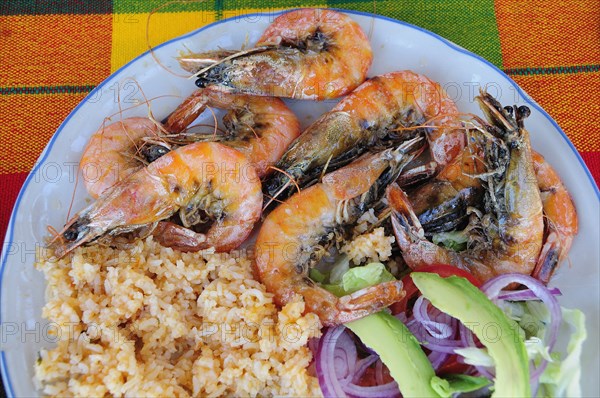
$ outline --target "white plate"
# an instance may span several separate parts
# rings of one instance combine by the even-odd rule
[[[125,109],[144,97],[132,79],[137,81],[148,99],[167,94],[181,97],[191,93],[195,87],[192,80],[174,76],[158,65],[149,53],[145,53],[121,68],[91,92],[64,121],[50,141],[27,179],[17,199],[7,231],[0,272],[1,342],[0,364],[7,396],[37,396],[32,380],[37,351],[44,347],[52,347],[52,341],[45,336],[48,323],[41,318],[41,309],[44,304],[44,277],[33,268],[34,250],[44,239],[47,224],[58,227],[64,223],[74,187],[76,165],[88,138],[101,124],[105,116],[119,112],[116,93],[119,87],[121,106]],[[573,245],[570,256],[571,266],[564,264],[553,284],[559,286],[565,295],[559,299],[563,306],[581,308],[586,313],[589,336],[583,352],[583,390],[586,396],[600,396],[598,331],[599,327],[599,259],[598,245],[600,234],[599,192],[582,160],[559,126],[508,77],[487,61],[426,30],[388,18],[345,10],[370,34],[375,57],[369,76],[402,69],[409,69],[422,73],[441,83],[463,112],[480,112],[472,99],[479,87],[485,87],[504,104],[528,104],[532,111],[525,123],[531,133],[534,148],[545,156],[559,172],[575,200],[580,218],[580,231]],[[173,57],[187,48],[195,51],[222,48],[239,48],[244,42],[255,43],[266,26],[273,20],[274,14],[252,14],[218,22],[158,46],[154,51],[162,64],[182,74]],[[318,103],[289,101],[304,126],[333,105],[335,100]],[[173,97],[154,100],[151,108],[159,121],[181,101]],[[86,202],[86,194],[79,183],[73,209],[81,209]],[[148,113],[145,105],[124,111],[124,116],[144,116]]]

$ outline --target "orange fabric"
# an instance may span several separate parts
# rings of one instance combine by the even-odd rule
[[[1,37],[0,46],[1,65],[10,66],[0,74],[0,87],[23,86],[43,86],[94,84],[101,82],[110,72],[110,57],[112,26],[112,15],[40,15],[30,16],[0,16]]]
[[[561,127],[579,151],[587,152],[600,151],[600,101],[593,101],[594,93],[600,93],[600,71],[591,73],[545,75],[511,76],[527,93],[535,93],[534,99],[548,112]]]
[[[594,0],[569,1],[565,0],[545,0],[524,2],[520,0],[496,0],[496,15],[502,52],[503,67],[508,68],[562,66],[568,65],[591,64],[600,64],[600,1]]]
[[[5,150],[0,152],[0,174],[24,173],[32,169],[34,163],[50,139],[54,131],[76,105],[85,98],[84,94],[18,95],[0,96],[0,115],[12,114],[12,118],[6,118],[2,123],[2,144]]]

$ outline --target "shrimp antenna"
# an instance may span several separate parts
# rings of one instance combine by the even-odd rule
[[[263,207],[263,212],[274,200],[278,200],[276,198],[286,189],[293,183],[295,186],[298,192],[302,192],[301,191],[300,187],[292,175],[285,171],[274,166],[268,166],[267,170],[268,169],[272,169],[277,171],[287,176],[289,180],[278,190],[272,198],[271,196],[269,200]]]
[[[148,117],[159,129],[159,130],[163,132],[163,134],[168,134],[168,132],[160,122],[156,120],[152,111],[151,104],[143,89],[137,80],[137,79],[133,78],[131,79],[138,88],[140,92],[144,99],[143,103],[147,105],[148,109]],[[160,138],[157,133],[156,135],[158,137],[156,138]]]
[[[272,201],[278,202],[280,204],[284,203],[284,201],[280,200],[275,197],[273,197],[267,194],[265,194],[263,195],[270,199],[269,205]],[[265,208],[268,207],[268,203],[263,209],[263,212]]]
[[[371,41],[374,30],[375,22],[375,17],[372,17],[370,23],[368,35],[369,41]],[[373,14],[377,15],[376,9],[377,9],[376,5],[376,1],[378,0],[373,0]]]
[[[53,238],[49,241],[49,245],[51,245],[58,240],[60,240],[61,244],[65,242],[64,241],[60,232],[53,227],[49,225],[46,228],[52,237]]]
[[[323,169],[319,178],[319,180],[322,180],[327,170],[331,160],[333,156],[331,153],[327,160],[326,164],[325,164]]]
[[[213,138],[217,136],[217,132],[219,131],[218,126],[218,121],[215,113],[213,109],[213,108],[208,105],[206,105],[206,107],[211,113],[213,118],[214,124]]]
[[[75,198],[75,194],[78,186],[80,177],[80,173],[78,171],[76,174],[76,178],[74,187],[72,191],[72,194],[69,206],[66,217],[67,219],[67,221],[70,217],[70,215]]]
[[[146,19],[146,30],[145,35],[147,48],[150,53],[152,57],[159,66],[169,73],[173,75],[178,77],[187,78],[187,75],[177,73],[168,68],[164,65],[162,63],[155,53],[153,47],[150,42],[150,22],[151,18],[154,14],[167,7],[174,4],[182,4],[203,3],[207,0],[173,0],[153,9],[148,15]]]
[[[253,127],[250,125],[246,123],[242,123],[246,126],[252,131],[256,139],[259,139],[260,138]]]

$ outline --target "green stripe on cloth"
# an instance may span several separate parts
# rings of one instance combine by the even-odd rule
[[[271,9],[309,7],[314,6],[323,6],[325,0],[306,0],[300,3],[296,0],[284,0],[275,2],[264,0],[238,0],[234,1],[228,0],[188,1],[184,0],[175,2],[170,4],[168,0],[149,0],[145,1],[135,0],[114,0],[114,13],[145,13],[155,11],[166,12],[199,11],[199,10],[210,11],[249,10],[256,10],[260,9],[267,10]]]
[[[23,87],[0,87],[0,95],[13,95],[36,94],[71,94],[86,93],[91,91],[96,87],[93,85],[76,86],[68,85],[63,85],[59,86],[45,86]]]
[[[2,0],[0,3],[0,15],[29,15],[52,14],[110,14],[112,11],[112,0],[66,1],[68,0]]]
[[[593,65],[582,65],[564,66],[548,67],[514,68],[504,69],[504,72],[509,75],[539,75],[562,74],[587,73],[597,72],[600,71],[600,64]]]
[[[329,0],[328,5],[333,8],[352,9],[383,15],[413,24],[431,31],[485,58],[497,66],[502,67],[502,60],[499,33],[497,27],[493,0],[485,0],[474,2],[467,0],[431,0],[410,4],[393,0],[378,1],[342,0]]]
[[[145,1],[133,0],[113,0],[113,5],[114,13],[140,13],[159,12],[163,13],[180,12],[205,11],[213,12],[218,9],[217,2],[220,0],[196,1],[184,1],[186,0],[172,2],[165,0],[149,0]]]

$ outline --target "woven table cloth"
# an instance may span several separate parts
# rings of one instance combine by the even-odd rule
[[[434,32],[483,57],[501,69],[513,79],[555,119],[576,147],[598,185],[600,176],[600,0],[551,0],[535,1],[501,0],[307,1],[298,2],[287,0],[275,3],[263,0],[184,2],[116,0],[61,0],[7,0],[0,3],[0,142],[2,146],[0,153],[0,240],[4,241],[5,232],[13,206],[22,185],[41,152],[61,122],[91,90],[121,66],[148,49],[146,35],[149,16],[152,23],[151,40],[154,45],[219,20],[248,13],[302,7],[329,7],[370,12],[408,22]]]
[[[432,31],[485,58],[500,68],[512,78],[556,120],[578,150],[596,182],[600,181],[600,9],[598,0],[566,1],[549,0],[525,2],[515,0],[387,1],[285,1],[274,3],[262,0],[186,2],[115,0],[77,1],[10,0],[0,5],[0,125],[0,138],[3,148],[0,152],[0,239],[3,239],[14,202],[25,179],[43,149],[61,122],[92,89],[121,66],[148,49],[146,37],[147,26],[151,26],[151,43],[157,44],[218,20],[243,14],[293,7],[330,7],[371,12],[411,23]]]

